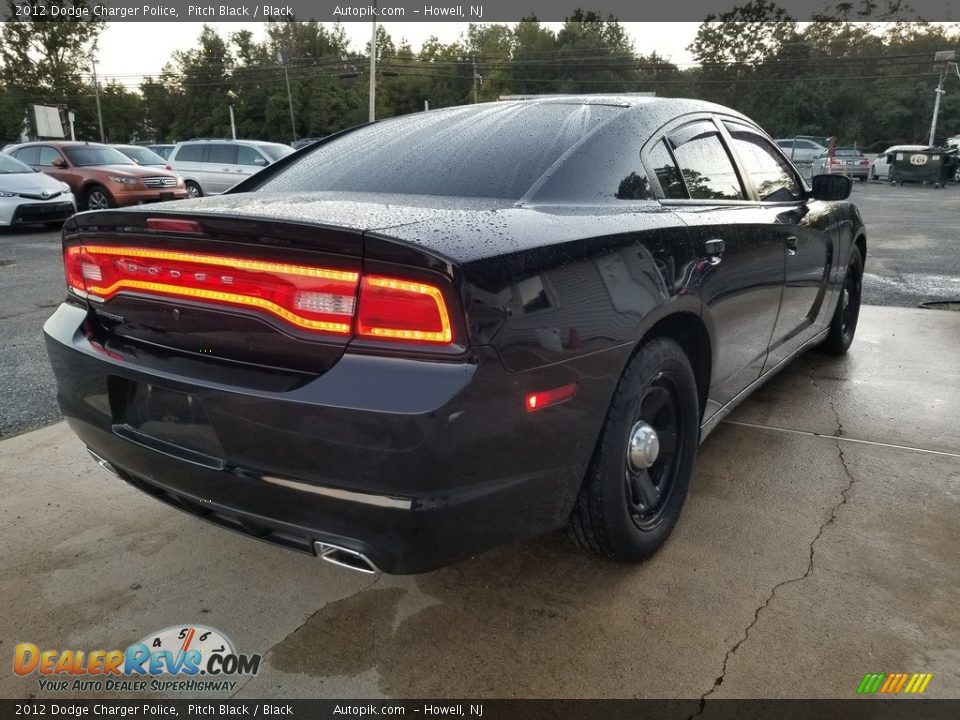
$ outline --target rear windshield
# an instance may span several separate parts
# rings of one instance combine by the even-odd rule
[[[135,165],[132,160],[114,148],[106,147],[82,146],[64,147],[65,152],[74,166],[122,165]]]
[[[486,105],[418,113],[363,127],[318,148],[259,187],[265,191],[342,191],[520,199],[540,177],[567,149],[625,108],[597,105],[545,103],[508,106]]]
[[[838,148],[834,150],[834,156],[844,156],[859,157],[863,155],[861,151],[849,148]]]

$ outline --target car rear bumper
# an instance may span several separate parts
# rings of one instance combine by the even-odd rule
[[[437,568],[505,542],[548,532],[565,524],[591,456],[616,379],[596,371],[620,360],[607,355],[518,374],[507,373],[492,348],[479,348],[462,364],[346,354],[329,372],[316,377],[236,364],[222,373],[211,359],[155,354],[143,345],[131,351],[116,343],[103,346],[94,337],[84,309],[64,303],[45,325],[46,344],[58,385],[58,399],[64,415],[81,440],[124,479],[157,498],[197,516],[267,541],[313,554],[317,542],[339,546],[366,556],[378,568],[389,573],[415,573]],[[221,452],[202,453],[141,434],[125,422],[124,399],[132,383],[187,393],[202,409]],[[525,393],[579,382],[577,395],[568,402],[530,414],[524,407]]]

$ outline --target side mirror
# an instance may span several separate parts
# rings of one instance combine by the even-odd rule
[[[852,192],[853,182],[851,178],[840,175],[825,175],[814,175],[811,181],[812,189],[812,196],[814,199],[827,201],[838,201],[847,199]]]
[[[255,157],[252,163],[256,166],[266,167],[268,165],[268,161],[262,157]]]
[[[55,158],[51,160],[51,164],[53,167],[62,168],[66,166],[64,160],[61,158]]]

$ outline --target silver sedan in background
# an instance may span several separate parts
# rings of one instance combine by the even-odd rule
[[[0,153],[0,227],[24,224],[43,224],[49,226],[58,226],[77,211],[74,197],[68,185],[32,168],[9,155]]]

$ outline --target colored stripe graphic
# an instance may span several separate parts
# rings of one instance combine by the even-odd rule
[[[933,677],[933,673],[866,673],[857,687],[857,694],[873,694],[877,693],[886,694],[918,694],[923,693]]]

